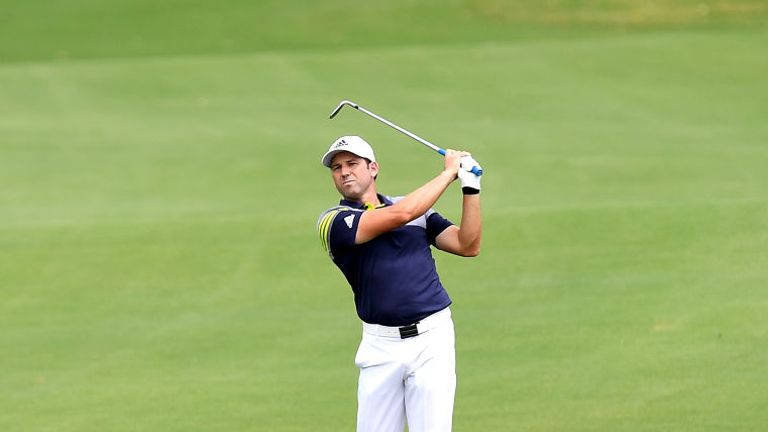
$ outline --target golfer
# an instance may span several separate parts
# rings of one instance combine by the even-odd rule
[[[480,166],[467,152],[447,150],[444,159],[444,168],[436,177],[406,196],[393,198],[377,193],[376,179],[380,169],[371,146],[359,136],[345,136],[336,140],[322,158],[322,164],[330,169],[333,181],[342,198],[339,204],[320,214],[317,226],[324,247],[351,285],[358,317],[362,320],[363,334],[354,362],[359,369],[357,432],[403,432],[407,420],[409,432],[450,431],[456,385],[454,331],[450,308],[451,300],[438,277],[430,246],[461,256],[475,256],[479,253],[481,238],[480,178],[463,167]],[[457,176],[461,182],[463,193],[461,225],[457,227],[431,208]]]

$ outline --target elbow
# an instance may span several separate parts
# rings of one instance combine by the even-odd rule
[[[479,245],[475,247],[473,247],[467,248],[462,251],[461,256],[466,257],[475,257],[479,256],[480,252],[480,248]]]
[[[464,239],[460,234],[458,238],[458,243],[453,253],[459,256],[466,257],[476,257],[480,254],[481,248],[481,244],[480,237],[478,236],[471,239]]]

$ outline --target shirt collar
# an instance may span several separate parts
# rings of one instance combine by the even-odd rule
[[[353,208],[361,210],[375,208],[370,206],[365,203],[343,199],[340,200],[340,205]],[[380,194],[377,194],[378,199],[381,204],[380,206],[374,207],[377,208],[392,205],[393,203],[388,197]]]

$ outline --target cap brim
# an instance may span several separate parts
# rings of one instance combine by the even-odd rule
[[[371,161],[375,161],[375,159],[371,159],[369,156],[365,155],[358,154],[358,153],[349,149],[342,149],[340,150],[333,150],[326,153],[323,157],[321,161],[323,165],[330,168],[334,156],[339,153],[343,152],[347,152],[364,159]]]
[[[345,150],[334,150],[326,153],[323,157],[321,161],[323,165],[329,168],[330,168],[333,157],[338,153],[339,153]]]

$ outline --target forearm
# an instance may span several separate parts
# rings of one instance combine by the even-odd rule
[[[442,172],[430,181],[406,196],[396,204],[392,206],[392,210],[404,213],[409,221],[415,219],[428,211],[437,201],[442,194],[455,179],[455,173],[446,170]]]
[[[470,252],[470,255],[475,255],[479,253],[482,233],[482,219],[480,198],[480,194],[463,195],[463,206],[460,227],[458,234],[458,239],[462,248]]]

